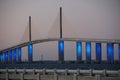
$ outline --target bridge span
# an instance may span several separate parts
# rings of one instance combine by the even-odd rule
[[[102,45],[104,42],[107,46],[106,45],[107,49],[106,51],[107,55],[107,59],[108,63],[114,63],[114,44],[117,44],[118,46],[118,51],[119,49],[118,53],[119,57],[118,63],[120,60],[120,40],[104,39],[93,39],[77,38],[48,38],[48,39],[32,40],[34,41],[25,42],[11,47],[0,51],[0,61],[1,63],[6,62],[21,62],[21,56],[22,52],[21,48],[28,46],[28,61],[31,62],[32,62],[33,58],[32,60],[33,50],[34,49],[33,46],[34,44],[45,43],[45,42],[58,41],[58,51],[59,49],[58,54],[59,58],[58,61],[64,61],[64,42],[69,41],[76,42],[76,49],[77,61],[81,61],[82,59],[82,50],[83,46],[82,44],[83,42],[87,45],[85,46],[86,52],[86,60],[87,62],[91,62],[91,47],[92,49],[91,43],[95,43],[96,44],[95,46],[96,50],[95,48],[96,52],[96,62],[99,62],[100,64],[101,60],[102,49]],[[17,57],[16,55],[17,53]],[[19,60],[16,60],[17,59]]]

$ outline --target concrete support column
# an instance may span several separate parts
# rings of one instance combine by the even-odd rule
[[[101,63],[101,59],[102,49],[101,45],[102,47],[101,43],[96,43],[96,59],[97,63]]]
[[[74,79],[72,80],[79,80],[77,78],[77,74],[74,74]]]
[[[65,76],[68,75],[68,71],[69,70],[65,69]]]
[[[46,73],[46,69],[43,69],[43,75],[47,74]]]
[[[4,57],[2,56],[4,56],[2,52],[1,54],[1,63],[5,62],[4,61]]]
[[[87,63],[91,63],[91,42],[86,42],[86,61]]]
[[[24,74],[23,73],[19,74],[21,75],[21,79],[19,80],[24,80]]]
[[[9,75],[7,71],[5,75],[6,79],[7,80],[9,80]]]
[[[58,55],[59,61],[63,62],[64,60],[64,41],[60,40],[58,43],[58,52],[59,50]]]
[[[104,68],[103,75],[106,76],[106,70]]]
[[[11,64],[13,61],[13,51],[11,49],[9,52],[9,60]]]
[[[58,80],[58,75],[56,74],[54,74],[54,80]]]
[[[21,56],[22,52],[21,51],[21,47],[19,47],[17,51],[18,53],[17,58],[18,56],[18,62],[21,62]]]
[[[77,69],[77,75],[80,75],[80,69]]]
[[[28,47],[28,62],[32,62],[33,58],[33,44],[29,44]]]
[[[37,80],[40,80],[40,75],[41,74],[37,73]]]
[[[78,62],[82,61],[82,42],[77,42],[76,45],[76,51],[77,55],[76,53],[77,57],[77,60]]]
[[[26,73],[26,69],[24,69],[23,72],[24,75]]]
[[[33,76],[35,73],[35,69],[33,69]]]
[[[90,70],[89,73],[90,71],[89,75],[92,76],[93,70],[91,68]]]
[[[120,42],[118,45],[118,50],[119,62],[120,64]]]
[[[113,64],[114,62],[114,44],[112,43],[107,43],[107,59],[108,63]]]
[[[5,76],[5,80],[9,80],[8,68],[7,70],[6,68],[6,70],[5,74],[6,72]]]
[[[120,78],[120,70],[118,70],[118,74]]]
[[[54,75],[57,74],[56,69],[54,69]]]
[[[18,73],[17,72],[17,69],[15,69],[14,74]]]
[[[17,52],[16,51],[18,50],[14,49],[13,52],[13,61],[15,64],[17,60],[16,59]]]
[[[96,75],[95,78],[95,80],[101,80],[101,76],[100,75]]]

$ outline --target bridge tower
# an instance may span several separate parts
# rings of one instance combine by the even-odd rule
[[[62,39],[62,7],[60,7],[60,40],[58,42],[58,55],[59,61],[64,61],[64,41]]]
[[[28,46],[28,62],[32,62],[33,58],[33,45],[30,43]],[[29,16],[29,42],[31,42],[31,16]]]

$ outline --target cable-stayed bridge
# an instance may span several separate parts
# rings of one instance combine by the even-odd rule
[[[21,80],[26,79],[33,79],[35,78],[27,78],[26,75],[30,77],[32,72],[33,74],[34,73],[33,77],[37,77],[37,78],[34,79],[43,80],[46,80],[50,78],[45,79],[41,79],[40,76],[41,75],[47,75],[45,74],[54,75],[54,80],[61,80],[58,75],[66,75],[70,74],[75,75],[74,78],[74,80],[81,80],[79,77],[79,76],[84,75],[96,76],[96,78],[90,80],[101,80],[101,79],[100,75],[105,77],[108,76],[116,77],[112,79],[114,79],[119,80],[120,74],[120,40],[100,39],[94,39],[76,38],[63,38],[62,35],[62,8],[60,8],[60,38],[52,38],[36,40],[32,41],[31,38],[31,16],[29,16],[29,41],[21,44],[16,45],[6,49],[0,51],[0,79],[4,79],[8,80],[9,78],[12,79],[11,76],[17,75],[14,79],[21,79]],[[55,54],[58,54],[58,60],[56,61],[33,61],[33,56],[34,44],[38,44],[47,42],[51,42],[52,41],[57,41],[58,43],[58,53]],[[77,43],[76,44],[76,61],[65,61],[64,58],[64,51],[65,43],[63,42],[68,42],[68,41]],[[27,62],[23,62],[22,59],[22,48],[25,48],[23,47],[28,47],[28,58]],[[102,51],[103,47],[102,44],[106,44],[107,61],[102,61]],[[95,45],[95,52],[96,56],[94,62],[91,57],[92,51],[92,44],[90,43],[94,43]],[[114,45],[117,45],[118,51],[118,55],[119,59],[116,61],[115,62],[114,56],[115,48],[114,50]],[[83,43],[85,43],[85,48],[86,60],[84,61],[82,60],[83,48]],[[106,78],[104,79],[102,79],[102,80],[106,80],[105,79],[110,80]],[[32,71],[31,70],[32,68],[34,70]],[[11,72],[13,75],[10,75]],[[18,76],[20,76],[21,74],[21,77],[17,77]],[[68,80],[67,77],[66,79]],[[28,70],[29,68],[30,70]],[[14,72],[15,74],[13,74]]]

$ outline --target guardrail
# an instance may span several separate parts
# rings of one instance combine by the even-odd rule
[[[14,79],[18,79],[22,80],[26,79],[24,80],[28,79],[29,80],[29,79],[40,80],[83,80],[82,78],[84,78],[84,80],[88,80],[86,79],[95,80],[107,80],[105,79],[110,80],[108,79],[113,80],[113,79],[116,80],[120,80],[120,70],[115,71],[111,70],[91,70],[93,69],[87,70],[82,70],[78,69],[74,70],[62,69],[0,69],[0,79],[7,79],[5,80]]]

